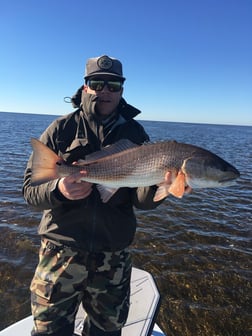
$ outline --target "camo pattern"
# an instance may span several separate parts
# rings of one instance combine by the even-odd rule
[[[42,240],[39,256],[39,263],[30,287],[31,291],[31,296],[32,312],[34,319],[34,328],[31,335],[72,335],[74,327],[74,319],[80,303],[82,302],[89,319],[93,325],[103,331],[113,331],[120,330],[125,323],[128,315],[131,268],[131,258],[128,250],[124,250],[115,252],[103,252],[93,253],[81,251],[65,246],[57,246],[48,241]],[[89,323],[86,323],[84,328],[83,335],[88,336],[92,334],[89,331]]]

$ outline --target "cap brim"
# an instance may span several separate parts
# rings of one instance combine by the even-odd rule
[[[95,72],[89,75],[84,77],[85,80],[91,78],[91,77],[95,77],[100,75],[104,75],[111,76],[117,78],[118,78],[124,81],[125,79],[125,77],[119,75],[114,73],[102,72]]]

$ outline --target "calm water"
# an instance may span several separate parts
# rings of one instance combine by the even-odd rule
[[[252,312],[251,292],[252,268],[251,256],[252,248],[251,242],[252,206],[252,127],[210,125],[161,122],[142,122],[153,140],[175,139],[179,141],[195,144],[211,150],[237,167],[242,174],[236,186],[220,189],[198,190],[180,200],[170,197],[156,210],[146,212],[137,210],[139,225],[135,241],[132,247],[134,264],[152,273],[156,280],[162,296],[162,303],[157,322],[169,336],[204,336],[241,335],[248,336],[252,334],[251,324]],[[22,198],[21,190],[24,169],[31,150],[29,142],[30,137],[38,137],[41,133],[55,117],[43,115],[0,113],[0,144],[1,150],[0,167],[0,329],[30,314],[28,288],[37,260],[37,250],[40,242],[36,230],[41,214],[27,207]]]

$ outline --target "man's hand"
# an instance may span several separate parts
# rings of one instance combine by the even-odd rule
[[[88,175],[86,171],[81,171],[81,172],[62,178],[59,180],[58,187],[59,191],[61,192],[63,196],[70,200],[76,200],[83,199],[90,195],[92,191],[92,183],[81,181],[81,177],[82,178]]]

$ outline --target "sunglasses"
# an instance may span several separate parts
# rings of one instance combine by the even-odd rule
[[[93,79],[89,79],[87,83],[90,89],[96,91],[102,91],[105,86],[106,85],[109,91],[112,92],[119,92],[122,88],[123,83],[121,81],[111,80],[105,80]]]

